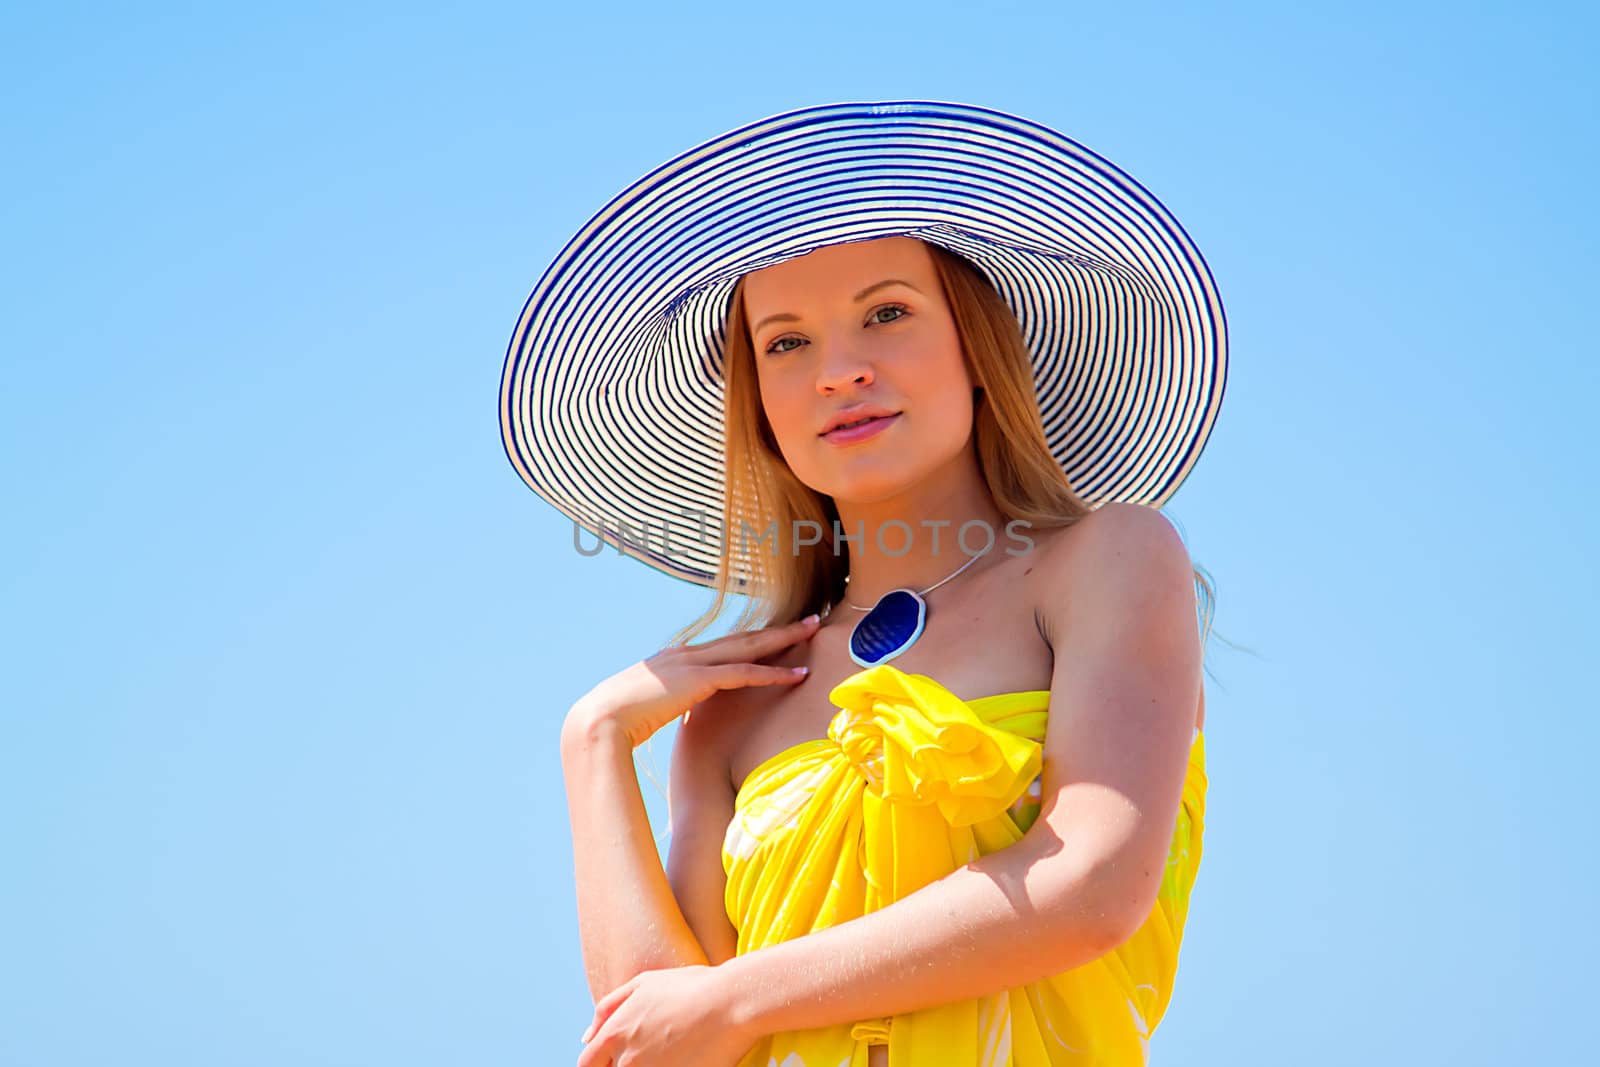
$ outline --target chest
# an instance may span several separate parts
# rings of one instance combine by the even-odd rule
[[[1000,693],[1050,688],[1054,656],[1028,611],[962,610],[959,606],[938,619],[911,648],[891,662],[901,670],[933,678],[961,698],[968,700]],[[791,687],[750,687],[742,691],[729,722],[729,779],[737,788],[765,761],[802,743],[827,737],[829,724],[839,711],[828,696],[836,683],[862,669],[848,656],[847,641],[857,618],[837,614],[830,617],[808,643],[793,648],[771,662],[784,666],[808,666],[807,679]]]

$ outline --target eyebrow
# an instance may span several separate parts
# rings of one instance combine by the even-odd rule
[[[891,278],[871,284],[853,296],[853,302],[860,302],[877,290],[892,285],[901,285],[911,289],[921,295],[921,290],[907,281]],[[767,324],[773,322],[795,322],[800,321],[799,316],[789,313],[779,313],[768,316],[750,330],[753,337]]]

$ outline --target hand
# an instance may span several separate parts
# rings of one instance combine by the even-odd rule
[[[754,662],[816,634],[819,624],[815,615],[791,624],[729,635],[703,644],[670,647],[604,680],[576,703],[569,713],[564,731],[586,729],[601,721],[619,727],[634,748],[640,746],[659,729],[717,691],[756,685],[793,685],[805,679],[805,672]]]
[[[594,1018],[583,1036],[586,1046],[575,1067],[610,1067],[623,1063],[644,1067],[735,1067],[762,1035],[734,1022],[732,997],[719,967],[690,965],[642,972],[603,997],[596,1005]]]

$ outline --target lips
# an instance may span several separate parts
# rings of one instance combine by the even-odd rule
[[[899,419],[899,413],[887,414],[889,415],[868,417],[861,421],[854,421],[840,426],[821,435],[822,439],[836,445],[850,444],[878,435]]]
[[[897,416],[899,412],[881,406],[868,404],[858,404],[845,407],[836,412],[828,419],[819,435],[825,436],[851,424],[860,423],[875,418],[886,418]]]
[[[839,430],[846,430],[875,420],[884,416],[871,416],[859,420],[846,423],[835,427],[829,433]]]

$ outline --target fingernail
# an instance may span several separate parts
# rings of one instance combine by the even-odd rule
[[[801,620],[807,624],[819,621],[821,615],[814,613]]]
[[[808,666],[798,666],[792,668],[793,673],[803,675],[808,672]]]

